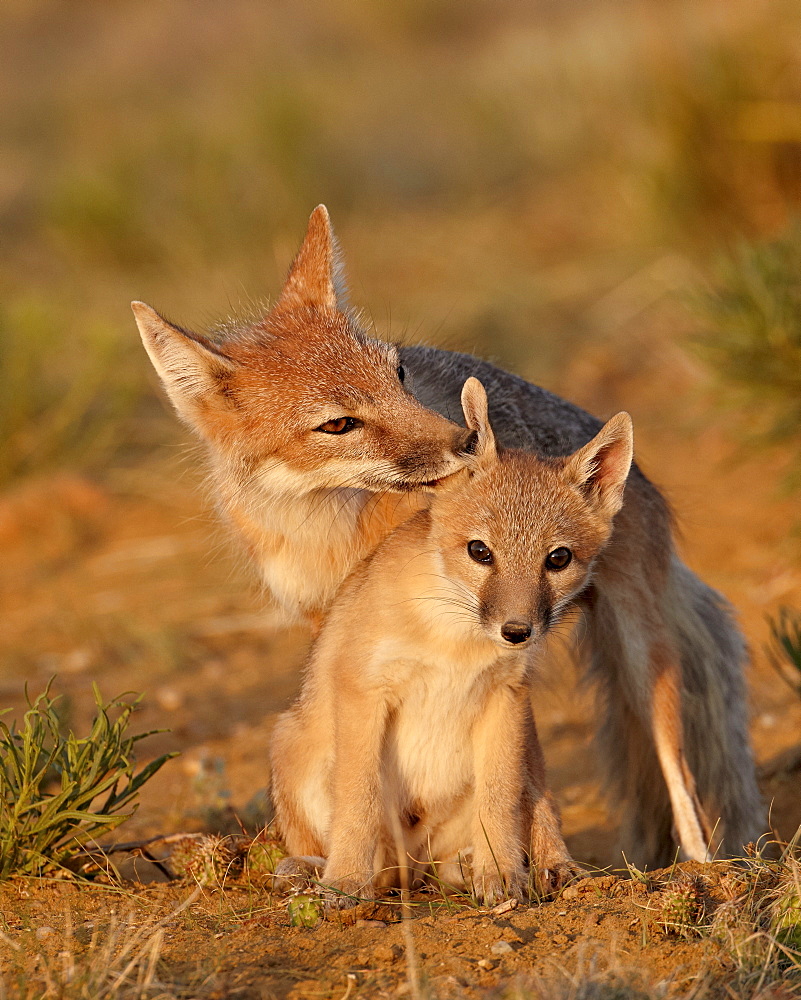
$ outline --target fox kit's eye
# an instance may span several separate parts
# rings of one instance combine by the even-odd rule
[[[405,380],[406,374],[404,367],[400,364],[397,369],[397,374],[400,382],[403,384]]]
[[[564,569],[569,565],[572,559],[572,554],[571,550],[565,547],[558,547],[550,552],[545,559],[545,565],[547,569],[557,571]]]
[[[477,562],[488,564],[492,563],[493,559],[492,552],[484,542],[479,540],[472,540],[467,545],[467,549],[468,553],[473,560]]]
[[[362,426],[362,422],[355,418],[349,417],[341,417],[341,418],[330,420],[317,427],[315,431],[331,434],[343,434]]]

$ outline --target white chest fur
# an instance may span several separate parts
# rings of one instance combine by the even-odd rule
[[[263,469],[244,486],[227,492],[224,506],[229,516],[246,538],[264,583],[277,603],[289,614],[318,610],[329,603],[344,578],[362,554],[359,550],[357,526],[360,515],[372,495],[364,490],[315,488],[306,477],[279,463]]]
[[[404,677],[391,714],[384,744],[383,767],[385,784],[398,811],[416,815],[428,825],[435,826],[446,817],[456,801],[473,794],[476,752],[475,729],[493,691],[522,670],[517,658],[496,655],[484,660],[435,659],[386,664],[385,669]]]

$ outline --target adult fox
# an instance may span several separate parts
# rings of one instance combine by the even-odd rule
[[[241,535],[274,598],[286,609],[317,623],[345,577],[394,527],[428,504],[427,493],[463,465],[475,437],[446,418],[460,419],[459,391],[468,377],[477,377],[488,391],[490,420],[501,446],[526,449],[544,458],[571,454],[597,434],[602,424],[580,408],[474,357],[426,347],[389,345],[367,335],[348,306],[340,256],[325,207],[317,207],[279,298],[264,317],[202,336],[173,325],[143,303],[132,304],[144,345],[178,414],[206,442],[211,460],[213,488],[222,514]],[[630,858],[648,866],[668,863],[675,852],[674,835],[687,858],[704,859],[710,850],[735,854],[764,830],[747,725],[744,642],[725,600],[690,571],[675,554],[669,506],[659,492],[633,464],[613,536],[579,601],[584,613],[583,641],[589,673],[598,691],[599,738],[607,779],[624,807],[623,840]]]

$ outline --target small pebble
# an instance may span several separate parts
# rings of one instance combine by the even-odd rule
[[[42,940],[54,933],[53,927],[47,926],[41,926],[36,929],[35,935],[37,939]]]
[[[491,945],[491,953],[495,955],[502,955],[513,951],[512,945],[507,940],[500,940]]]
[[[399,946],[395,945],[379,945],[374,948],[372,953],[374,958],[378,961],[383,962],[394,962],[401,956],[402,952]]]
[[[478,961],[478,967],[486,971],[490,971],[496,967],[498,963],[496,961],[489,959],[485,958]]]

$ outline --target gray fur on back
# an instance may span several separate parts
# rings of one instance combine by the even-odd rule
[[[544,457],[566,455],[586,443],[601,429],[602,422],[580,408],[489,363],[468,355],[422,346],[400,347],[401,360],[411,377],[410,390],[424,405],[464,425],[460,396],[463,384],[468,377],[474,376],[482,382],[488,394],[490,419],[496,436],[504,446],[522,448]]]

